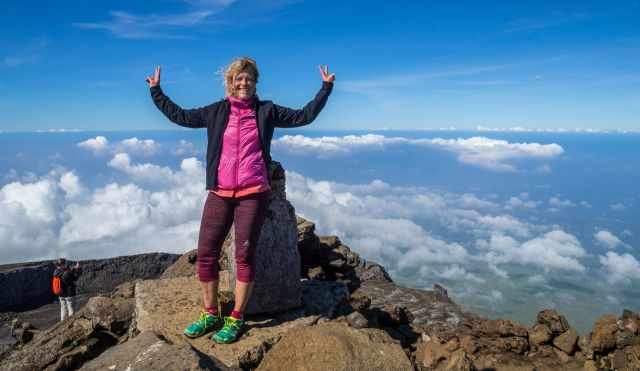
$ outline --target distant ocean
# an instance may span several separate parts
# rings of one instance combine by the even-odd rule
[[[455,301],[473,311],[491,317],[513,318],[529,325],[539,310],[550,307],[558,309],[580,330],[585,331],[601,313],[620,313],[625,308],[640,310],[640,201],[640,134],[471,131],[332,131],[280,130],[273,139],[272,154],[287,170],[287,193],[297,212],[316,223],[319,234],[335,234],[366,258],[383,264],[399,284],[426,289],[436,282],[446,287]],[[64,256],[79,259],[155,251],[182,252],[195,246],[204,191],[205,131],[177,130],[173,131],[0,133],[0,262],[8,263]]]

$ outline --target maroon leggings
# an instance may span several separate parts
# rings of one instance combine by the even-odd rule
[[[223,243],[233,223],[235,227],[235,240],[236,280],[243,282],[252,282],[255,274],[255,259],[257,243],[265,217],[270,191],[234,198],[221,197],[212,192],[209,193],[204,207],[199,236],[197,259],[199,281],[206,282],[217,280],[219,276],[219,265],[218,261]]]

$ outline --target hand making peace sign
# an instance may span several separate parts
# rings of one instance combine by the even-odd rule
[[[156,68],[153,76],[149,76],[145,79],[147,83],[148,81],[149,87],[154,87],[159,85],[160,83],[160,76],[161,70],[159,66]]]
[[[328,67],[327,65],[321,66],[323,65],[319,66],[319,67],[322,78],[324,82],[328,82],[333,83],[335,79],[335,73],[329,74]]]

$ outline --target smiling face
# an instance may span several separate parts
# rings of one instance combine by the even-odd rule
[[[233,88],[234,96],[243,99],[248,99],[253,97],[256,91],[256,80],[253,75],[247,72],[241,72],[234,76],[233,84]]]

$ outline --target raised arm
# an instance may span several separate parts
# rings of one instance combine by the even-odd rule
[[[194,109],[183,109],[168,98],[163,92],[160,86],[160,67],[156,67],[155,71],[153,76],[149,76],[145,79],[149,84],[151,96],[155,104],[162,113],[171,121],[181,126],[192,128],[201,128],[206,127],[205,113],[206,107]]]
[[[320,66],[320,72],[323,80],[321,89],[316,95],[314,99],[307,103],[303,108],[298,110],[276,105],[274,105],[277,117],[275,125],[277,127],[290,128],[306,125],[312,122],[317,116],[323,108],[333,88],[333,84],[335,79],[335,74],[329,74],[327,66]]]

